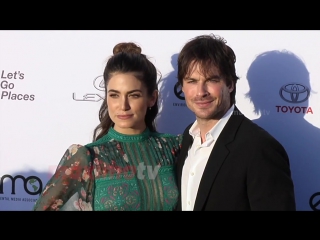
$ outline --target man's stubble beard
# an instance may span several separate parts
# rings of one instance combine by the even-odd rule
[[[212,120],[220,120],[230,108],[230,104],[229,102],[217,106],[217,104],[215,107],[213,111],[210,109],[208,109],[204,110],[205,111],[212,111],[211,113],[206,114],[206,116],[203,116],[203,114],[197,114],[197,110],[196,109],[192,110],[194,113],[197,119],[205,121]],[[191,111],[190,106],[187,105]],[[204,111],[202,110],[200,110],[200,111]],[[214,101],[216,101],[215,99]]]

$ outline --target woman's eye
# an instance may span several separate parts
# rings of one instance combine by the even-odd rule
[[[131,94],[130,97],[137,98],[141,96],[137,94]]]
[[[109,97],[114,98],[118,96],[117,94],[110,94]]]

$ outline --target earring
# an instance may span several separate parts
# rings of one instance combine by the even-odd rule
[[[151,107],[149,107],[149,110],[151,110]]]

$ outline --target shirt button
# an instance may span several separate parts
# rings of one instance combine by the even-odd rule
[[[190,203],[192,202],[188,201],[188,205],[192,204]]]
[[[191,172],[191,176],[194,176],[194,172]]]

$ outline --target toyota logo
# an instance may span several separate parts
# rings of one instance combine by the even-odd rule
[[[307,87],[301,84],[297,83],[288,83],[290,84],[283,85],[280,89],[279,94],[282,99],[287,102],[292,103],[300,103],[306,101],[309,97],[310,93],[310,89]]]

